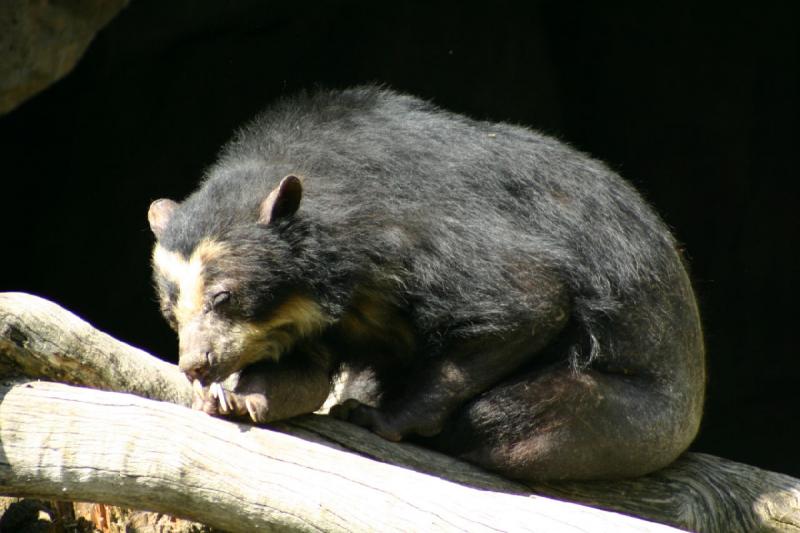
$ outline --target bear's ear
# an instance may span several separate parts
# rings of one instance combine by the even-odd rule
[[[282,179],[279,185],[261,202],[258,222],[261,224],[268,224],[276,220],[292,215],[298,210],[302,195],[302,184],[299,178],[293,175],[288,175]]]
[[[159,199],[152,202],[148,211],[148,220],[151,230],[157,239],[160,239],[162,234],[168,223],[175,209],[178,205],[175,201],[168,199]]]

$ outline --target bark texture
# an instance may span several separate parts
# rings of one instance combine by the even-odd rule
[[[698,531],[800,531],[800,480],[703,454],[687,454],[667,468],[639,479],[610,482],[544,484],[529,486],[507,480],[451,458],[408,444],[387,442],[360,428],[320,415],[309,415],[266,429],[215,419],[189,409],[191,387],[176,367],[106,335],[54,303],[26,294],[0,293],[0,375],[8,376],[0,386],[0,493],[109,503],[176,514],[231,531],[274,530],[323,531],[428,530],[667,531],[669,526]],[[31,381],[30,377],[64,382],[84,387]]]

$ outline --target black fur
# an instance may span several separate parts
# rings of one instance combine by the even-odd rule
[[[632,187],[602,164],[558,141],[522,127],[477,121],[440,110],[430,103],[376,87],[320,92],[281,101],[240,131],[209,172],[201,187],[178,207],[159,243],[188,256],[200,240],[211,237],[229,244],[236,259],[236,272],[207,270],[209,278],[233,274],[245,287],[232,296],[231,314],[237,320],[257,320],[290,294],[304,293],[318,302],[334,322],[314,341],[330,353],[330,370],[348,362],[354,375],[368,374],[376,408],[354,404],[342,414],[387,436],[437,435],[430,444],[519,478],[602,477],[640,474],[666,464],[689,444],[699,425],[704,383],[702,334],[690,284],[670,232]],[[406,325],[412,339],[400,348],[383,334],[361,342],[339,325],[343,317],[370,323],[353,300],[364,294],[379,294],[392,319]],[[303,178],[303,198],[298,212],[267,225],[256,224],[261,203],[285,175]],[[537,440],[541,433],[567,449],[548,453],[550,444]],[[570,417],[586,417],[587,428],[579,429]]]

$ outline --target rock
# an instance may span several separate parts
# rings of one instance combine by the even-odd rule
[[[98,31],[102,28],[127,4],[129,0],[76,0],[69,2],[60,2],[56,0],[3,0],[0,4],[0,92],[0,114],[7,113],[29,98],[64,76],[75,66]]]

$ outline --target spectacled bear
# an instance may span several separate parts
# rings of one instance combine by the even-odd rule
[[[179,204],[163,198],[152,203],[147,217],[157,240],[152,258],[162,312],[179,337],[179,367],[195,384],[195,409],[264,423],[318,410],[337,376],[346,370],[345,400],[331,412],[390,440],[413,439],[502,474],[527,480],[615,478],[641,475],[667,465],[686,449],[699,429],[705,385],[704,346],[696,302],[682,258],[667,227],[630,185],[601,163],[552,138],[519,126],[475,120],[439,109],[428,102],[374,86],[320,92],[283,99],[240,130],[207,173],[199,188]]]

